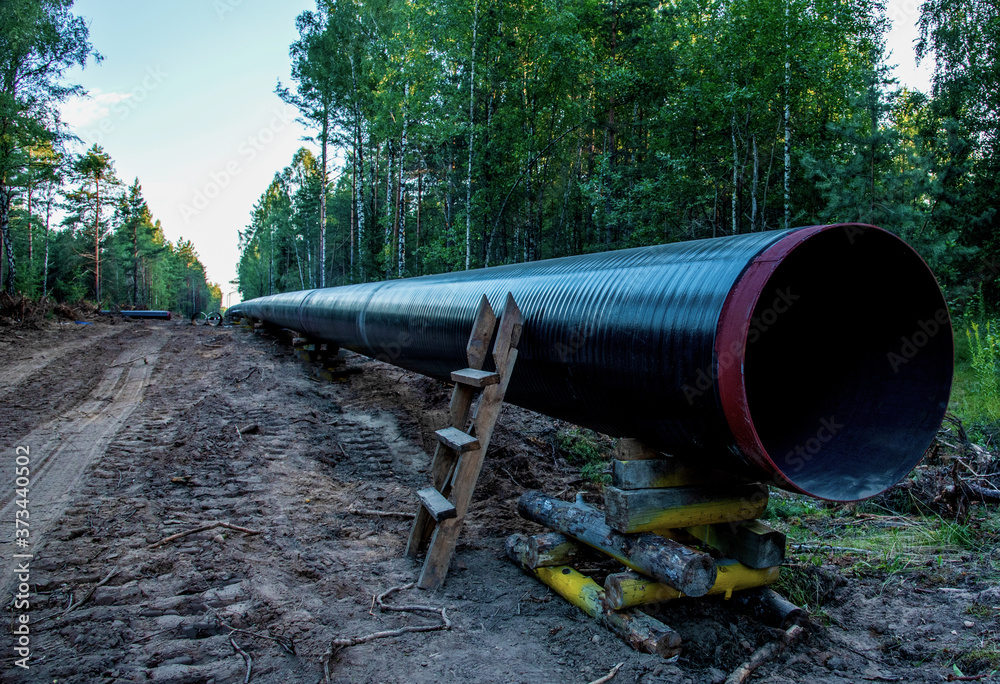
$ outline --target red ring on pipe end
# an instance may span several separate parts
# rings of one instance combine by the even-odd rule
[[[753,259],[730,291],[721,309],[715,344],[715,355],[717,386],[723,411],[740,452],[756,467],[773,475],[772,485],[800,493],[815,496],[788,479],[771,457],[760,439],[751,416],[745,381],[745,354],[754,310],[769,281],[782,261],[805,242],[819,233],[836,229],[851,229],[885,231],[873,225],[857,223],[844,223],[804,227],[793,231],[770,246]]]

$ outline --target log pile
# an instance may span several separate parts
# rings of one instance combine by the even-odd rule
[[[727,600],[737,595],[738,603],[783,628],[806,621],[805,613],[766,587],[777,580],[785,551],[785,535],[756,520],[766,509],[768,492],[766,485],[736,480],[718,472],[702,471],[658,453],[633,440],[620,440],[613,465],[613,485],[605,488],[604,511],[587,504],[580,498],[573,504],[532,490],[522,494],[517,506],[520,515],[553,531],[537,535],[513,534],[506,541],[506,552],[509,558],[640,651],[668,656],[680,653],[680,636],[670,627],[638,609],[642,606],[688,597],[719,595]],[[594,554],[621,564],[626,570],[608,574],[602,586],[573,567]]]

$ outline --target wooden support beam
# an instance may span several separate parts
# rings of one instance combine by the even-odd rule
[[[685,596],[685,594],[672,587],[631,572],[609,574],[604,585],[609,607],[617,609],[671,600]],[[728,600],[734,592],[763,586],[777,581],[779,577],[779,567],[760,569],[749,568],[731,559],[723,559],[717,562],[718,575],[715,583],[707,593],[709,595],[724,595]]]
[[[417,491],[417,494],[423,506],[435,521],[439,521],[455,517],[456,515],[456,507],[449,501],[436,489],[432,487],[427,487]]]
[[[435,431],[438,441],[458,453],[463,453],[478,449],[480,448],[480,443],[478,439],[454,427],[448,427]]]
[[[622,438],[617,441],[614,453],[614,458],[621,461],[635,460],[662,459],[664,454],[649,447],[640,440],[632,438]]]
[[[519,499],[518,510],[521,516],[572,537],[610,555],[629,567],[682,591],[689,596],[703,596],[716,582],[716,567],[710,555],[689,548],[669,539],[653,534],[622,535],[608,527],[599,511],[586,507],[580,507],[553,498],[536,491],[528,491]]]
[[[636,650],[669,658],[679,654],[681,650],[681,638],[678,633],[660,621],[640,611],[616,611],[607,609],[604,604],[604,591],[596,582],[568,566],[540,567],[532,571],[539,579],[585,613],[594,618],[619,635]]]
[[[702,525],[684,528],[686,532],[711,547],[719,551],[726,557],[732,558],[751,568],[759,569],[782,565],[785,558],[786,535],[757,520],[748,520],[735,523],[724,523],[712,525]]]
[[[451,381],[477,388],[482,388],[499,382],[500,378],[498,374],[493,372],[468,368],[451,372]]]
[[[753,484],[721,488],[695,487],[678,487],[657,489],[625,490],[606,486],[604,493],[607,525],[621,533],[642,532],[752,519],[763,514],[767,506],[768,491],[766,486]]]
[[[582,546],[564,535],[557,533],[545,533],[536,535],[513,534],[508,537],[505,545],[508,557],[516,561],[526,569],[531,569],[561,565],[571,565],[593,554],[588,547]]]
[[[709,471],[695,468],[676,458],[671,457],[665,458],[637,460],[613,460],[612,465],[612,485],[617,488],[627,490],[715,484],[719,483],[719,476]]]

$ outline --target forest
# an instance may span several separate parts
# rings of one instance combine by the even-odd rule
[[[884,49],[889,23],[885,3],[878,0],[527,0],[485,4],[475,0],[322,0],[297,18],[298,39],[290,47],[293,82],[279,85],[276,93],[297,108],[314,145],[300,150],[261,195],[241,236],[239,283],[244,299],[289,290],[410,276],[635,246],[829,222],[859,221],[879,225],[903,237],[925,257],[946,290],[955,315],[971,311],[991,316],[999,305],[994,170],[998,161],[998,10],[993,4],[971,0],[927,0],[920,6],[918,56],[935,64],[932,93],[907,90],[892,80]]]
[[[90,43],[87,22],[71,12],[72,0],[5,0],[0,6],[0,254],[0,283],[8,296],[19,292],[31,298],[47,297],[62,302],[90,301],[102,307],[167,309],[188,315],[219,309],[222,288],[207,282],[205,270],[191,240],[167,241],[161,224],[151,215],[138,178],[128,185],[117,177],[112,158],[99,146],[74,153],[75,136],[60,119],[58,106],[82,90],[62,83],[63,73],[73,65],[83,66],[101,59]]]

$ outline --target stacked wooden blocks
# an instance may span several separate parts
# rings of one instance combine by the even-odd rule
[[[638,611],[636,607],[680,598],[719,594],[728,599],[736,592],[763,587],[777,580],[785,551],[785,535],[756,520],[767,509],[768,487],[707,469],[699,469],[646,447],[639,440],[621,439],[612,465],[612,485],[605,488],[603,512],[578,499],[574,505],[536,492],[526,492],[519,501],[519,514],[556,532],[532,536],[516,534],[507,539],[507,555],[575,605],[616,632],[637,649],[666,656],[680,653],[680,639],[676,632],[658,620]],[[593,548],[627,566],[628,571],[608,574],[602,587],[570,566]],[[772,593],[757,591],[754,595],[787,618],[802,619],[802,612]]]

